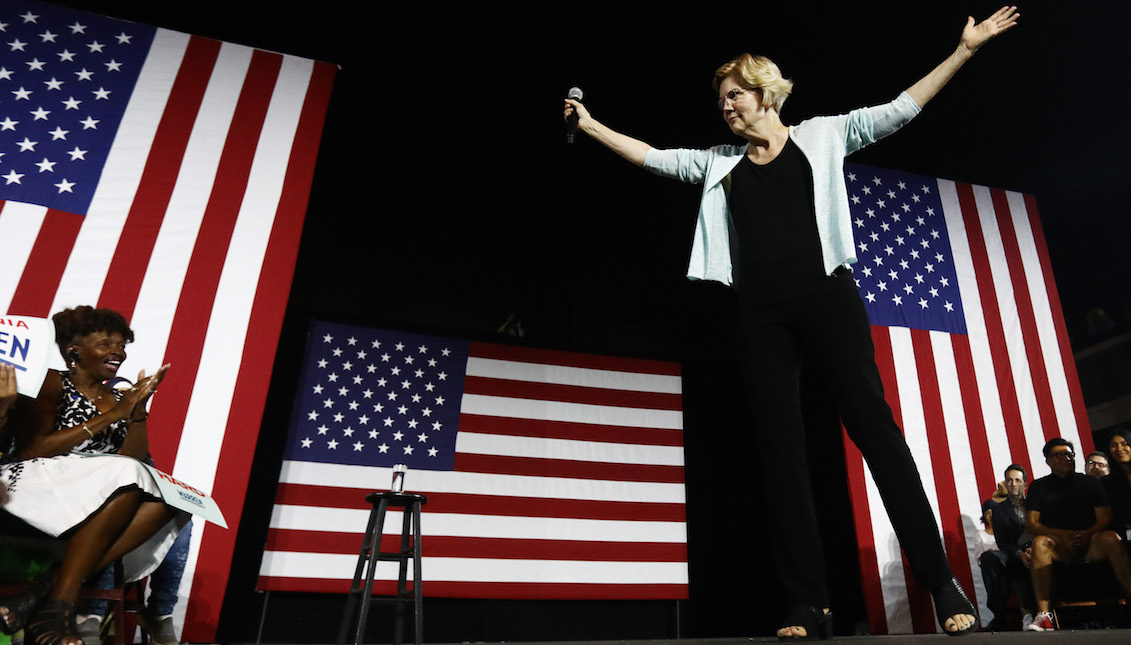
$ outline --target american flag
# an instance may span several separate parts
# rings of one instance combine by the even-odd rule
[[[847,163],[846,178],[858,257],[852,271],[868,310],[886,397],[903,429],[940,525],[952,569],[965,588],[976,593],[983,616],[988,617],[981,577],[974,555],[982,501],[990,497],[1008,464],[1019,463],[1036,476],[1031,466],[1042,463],[1041,448],[1048,438],[1062,436],[1091,451],[1090,431],[1034,198],[1020,193]],[[932,632],[937,630],[929,595],[912,583],[875,485],[857,449],[848,447],[847,459],[865,593],[872,633]]]
[[[6,1],[0,8],[0,287],[0,313],[46,317],[66,307],[88,304],[116,309],[129,318],[139,340],[130,347],[127,374],[172,363],[170,374],[152,403],[151,448],[158,466],[210,493],[237,527],[301,232],[317,148],[335,68],[330,65],[34,2]],[[203,524],[197,530],[182,589],[183,641],[213,641],[236,533]]]
[[[258,585],[261,590],[347,592],[369,513],[365,494],[390,487],[392,465],[408,465],[405,488],[428,496],[422,515],[424,593],[429,596],[492,598],[686,598],[688,589],[683,459],[681,378],[678,364],[505,346],[315,321],[312,325]],[[395,565],[376,569],[386,594],[394,589]],[[386,528],[399,537],[399,513],[390,513]]]

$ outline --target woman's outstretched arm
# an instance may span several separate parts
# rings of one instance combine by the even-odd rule
[[[579,102],[571,99],[565,99],[565,116],[567,120],[575,113],[578,118],[578,130],[637,166],[643,167],[647,153],[651,149],[651,145],[613,130],[592,118],[585,106]]]
[[[1020,15],[1015,6],[1005,6],[980,23],[975,24],[974,17],[969,17],[961,36],[960,43],[954,52],[928,74],[907,89],[908,94],[921,107],[925,106],[950,80],[978,49],[991,39],[1015,26]]]

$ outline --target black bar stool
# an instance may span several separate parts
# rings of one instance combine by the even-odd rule
[[[421,506],[427,502],[426,496],[414,493],[374,492],[365,497],[372,508],[340,627],[337,644],[345,645],[359,595],[361,603],[353,644],[363,644],[370,602],[393,602],[397,604],[394,644],[402,645],[405,605],[412,602],[414,617],[414,640],[417,645],[422,645],[422,633],[423,629],[420,520]],[[400,550],[395,552],[381,552],[380,547],[386,511],[389,507],[404,508]],[[373,591],[376,563],[381,561],[394,561],[399,563],[397,594],[392,596],[373,597]],[[407,569],[410,558],[413,562],[413,584],[410,590],[407,586]],[[362,572],[367,570],[363,586],[359,586],[362,581]]]

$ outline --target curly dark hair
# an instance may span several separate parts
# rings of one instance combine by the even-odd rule
[[[64,310],[53,315],[52,319],[55,325],[57,346],[64,360],[68,358],[66,348],[79,338],[98,332],[119,333],[128,342],[134,342],[134,333],[123,315],[111,309],[99,308],[84,305]]]

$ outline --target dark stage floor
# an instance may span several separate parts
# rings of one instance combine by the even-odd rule
[[[1067,630],[1043,633],[1021,632],[981,632],[957,639],[941,634],[911,635],[857,636],[833,638],[833,642],[857,645],[875,643],[881,645],[911,645],[953,643],[957,645],[1067,645],[1079,643],[1124,645],[1131,641],[1131,630],[1125,629],[1095,630]],[[447,644],[427,643],[425,645],[741,645],[749,643],[779,643],[775,637],[752,638],[632,640],[556,641],[531,642],[527,643],[509,641],[500,644],[476,642],[452,643]]]

